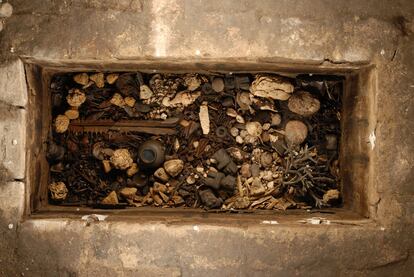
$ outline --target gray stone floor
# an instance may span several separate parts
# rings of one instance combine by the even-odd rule
[[[295,275],[316,276],[351,275],[376,276],[411,276],[414,269],[413,255],[414,189],[414,123],[414,3],[410,1],[321,1],[247,1],[213,0],[207,1],[173,0],[65,0],[9,0],[14,8],[13,15],[5,20],[0,38],[0,276],[7,276],[286,276]],[[87,226],[78,218],[37,219],[24,216],[25,190],[25,142],[27,93],[19,59],[27,57],[48,60],[94,60],[116,61],[130,59],[191,59],[195,61],[210,59],[235,58],[316,64],[329,63],[369,63],[375,65],[377,80],[377,106],[376,145],[373,151],[374,188],[378,196],[373,217],[374,224],[349,226],[335,224],[306,227],[298,224],[260,225],[222,225],[209,223],[183,224],[157,220],[108,220]]]

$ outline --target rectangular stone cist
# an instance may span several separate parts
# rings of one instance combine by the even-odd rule
[[[27,65],[29,88],[40,91],[30,100],[36,135],[31,143],[33,152],[38,154],[29,166],[32,193],[30,203],[32,211],[48,208],[74,206],[96,209],[166,208],[200,210],[241,211],[259,211],[327,209],[334,207],[349,207],[357,210],[362,208],[352,204],[356,185],[344,190],[344,181],[354,177],[355,172],[348,173],[349,166],[343,165],[344,157],[344,128],[355,127],[354,120],[343,120],[349,112],[343,103],[348,99],[345,94],[352,89],[348,82],[351,78],[344,73],[321,72],[311,73],[235,68],[231,70],[199,70],[179,68],[175,71],[159,69],[112,69],[98,70],[91,68],[56,68],[45,70],[37,65]]]

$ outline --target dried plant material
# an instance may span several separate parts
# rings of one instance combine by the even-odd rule
[[[110,100],[110,103],[119,107],[123,107],[125,106],[125,102],[124,99],[121,94],[117,93],[115,93]]]
[[[117,80],[119,76],[119,74],[111,73],[113,74],[108,74],[106,77],[106,79],[107,83],[111,85],[115,83]]]
[[[73,120],[79,118],[79,111],[76,109],[72,109],[74,108],[67,110],[65,113],[66,116],[71,120]]]
[[[153,94],[152,90],[146,85],[141,85],[140,88],[139,96],[141,100],[147,100],[151,98]]]
[[[117,193],[114,191],[110,192],[101,202],[101,204],[110,205],[114,205],[119,204]]]
[[[137,173],[138,173],[139,170],[138,165],[137,163],[133,163],[132,166],[127,169],[127,176],[131,177]]]
[[[78,107],[82,105],[86,100],[86,96],[85,93],[78,89],[71,89],[70,91],[69,89],[68,95],[66,98],[68,104],[73,107]]]
[[[209,134],[210,130],[210,121],[209,117],[208,106],[204,103],[200,106],[199,117],[200,123],[202,130],[203,134],[205,135]]]
[[[334,201],[338,200],[340,196],[340,194],[339,190],[335,189],[329,189],[323,196],[323,201],[325,204],[329,204],[333,202]]]
[[[201,92],[199,91],[191,93],[192,92],[182,91],[184,92],[180,92],[171,100],[170,101],[168,97],[164,98],[162,104],[167,107],[174,106],[179,106],[181,105],[185,107],[191,105],[197,98],[201,96]]]
[[[121,196],[127,199],[134,199],[136,195],[137,191],[137,188],[131,187],[126,187],[122,189],[121,189],[119,193],[120,193]]]
[[[174,159],[172,160],[166,161],[164,164],[164,168],[165,170],[170,176],[175,177],[179,175],[183,169],[184,167],[184,163],[182,160],[178,159]]]
[[[213,90],[216,92],[221,92],[223,91],[225,86],[224,81],[222,78],[217,77],[215,78],[214,78],[211,85]]]
[[[133,162],[131,155],[128,149],[118,149],[114,151],[114,152],[110,159],[110,160],[112,164],[115,168],[123,170],[127,169],[132,166]]]
[[[166,182],[169,180],[169,177],[167,173],[164,168],[160,167],[162,168],[158,168],[154,173],[154,176],[161,181]]]
[[[189,91],[193,91],[200,87],[201,83],[201,80],[195,75],[186,75],[184,78],[185,86],[186,84],[187,88]]]
[[[95,83],[98,88],[103,88],[105,84],[105,80],[104,75],[103,73],[98,73],[90,75],[90,80],[91,80]]]
[[[312,115],[319,111],[320,107],[320,101],[310,93],[306,91],[299,91],[295,93],[289,98],[288,102],[288,106],[289,110],[297,114],[307,117]]]
[[[267,196],[263,197],[257,200],[252,202],[250,206],[253,207],[254,207],[263,203],[267,201],[272,198],[274,197],[271,196]]]
[[[109,173],[112,169],[111,165],[109,160],[102,160],[102,163],[104,170],[105,173]]]
[[[250,135],[254,137],[258,137],[262,134],[263,128],[262,130],[262,125],[258,122],[250,122],[246,123],[246,130],[248,133]]]
[[[49,185],[48,187],[50,192],[52,200],[60,201],[65,200],[67,196],[68,190],[64,182],[55,182],[50,184]]]
[[[294,87],[289,81],[284,78],[280,76],[268,76],[257,74],[250,88],[250,91],[254,96],[272,99],[275,100],[287,100],[291,95],[294,89]]]
[[[304,142],[307,136],[308,132],[307,126],[301,121],[297,120],[291,120],[286,124],[285,129],[285,139],[287,143],[294,145],[299,145]]]
[[[87,73],[82,73],[74,75],[73,80],[77,83],[84,86],[88,84],[89,82],[89,77]]]
[[[70,122],[69,118],[65,115],[58,115],[55,120],[55,131],[58,133],[62,133],[66,132],[69,126]]]
[[[135,98],[128,96],[129,97],[125,97],[124,100],[125,104],[130,107],[131,107],[131,108],[135,106],[136,101]]]

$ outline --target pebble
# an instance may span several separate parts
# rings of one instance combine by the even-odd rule
[[[287,143],[294,145],[299,145],[304,142],[307,136],[308,132],[307,126],[301,121],[297,120],[291,120],[286,124],[285,129],[285,139]]]
[[[274,187],[274,181],[271,181],[266,184],[266,185],[269,190],[273,189]]]
[[[130,153],[128,149],[116,149],[113,154],[110,158],[110,160],[113,166],[118,169],[125,170],[132,166],[133,162],[133,160]]]
[[[183,169],[184,167],[184,163],[182,160],[178,159],[174,159],[172,160],[166,161],[164,164],[164,168],[165,170],[170,176],[175,177],[179,175]]]
[[[178,195],[174,195],[172,198],[172,202],[173,201],[175,205],[183,204],[185,202],[183,198],[182,197]]]
[[[191,185],[192,183],[193,185],[196,181],[195,177],[193,175],[189,175],[186,179],[186,182]]]
[[[54,200],[58,200],[58,201],[66,199],[68,191],[68,190],[64,182],[56,182],[49,184],[48,188],[51,194],[51,198]]]
[[[254,178],[252,184],[250,186],[250,194],[253,196],[257,196],[261,195],[265,193],[265,188],[263,184],[262,183],[259,178]]]
[[[138,167],[137,163],[133,163],[130,168],[128,168],[126,172],[129,177],[131,177],[137,173],[138,173],[139,170]]]
[[[83,86],[88,84],[89,82],[89,77],[87,73],[82,73],[74,75],[73,80],[78,84],[83,85]]]
[[[238,116],[237,111],[232,108],[228,108],[226,112],[226,113],[228,116],[236,118]]]
[[[108,84],[114,84],[117,80],[119,76],[119,74],[109,74],[106,76],[106,80]]]
[[[194,141],[193,143],[193,147],[196,148],[199,146],[199,142],[198,141]]]
[[[316,113],[320,108],[320,101],[310,93],[306,91],[299,91],[295,93],[289,98],[288,102],[288,106],[289,110],[299,115],[307,117],[312,115]]]
[[[239,123],[243,123],[241,124],[245,123],[245,121],[243,117],[239,115],[236,116],[236,121]]]
[[[272,154],[268,152],[265,152],[261,154],[260,158],[260,162],[262,166],[266,168],[267,167],[271,166],[273,161],[273,159]]]
[[[270,136],[268,132],[263,132],[261,136],[262,141],[265,142],[269,142],[270,140]]]
[[[281,124],[282,119],[280,114],[274,113],[276,114],[272,114],[271,117],[271,126],[277,126]]]
[[[237,147],[229,147],[227,150],[227,151],[231,157],[235,160],[239,162],[243,161],[246,156],[246,153],[241,150]],[[237,142],[237,138],[236,136],[236,140]]]
[[[112,168],[111,169],[110,161],[108,160],[103,160],[102,162],[105,173],[109,173],[110,172]]]
[[[261,153],[262,153],[261,149],[259,148],[255,148],[254,150],[253,148],[252,155],[252,160],[258,162],[260,162]]]
[[[146,100],[151,98],[153,94],[153,93],[150,88],[146,85],[141,85],[140,87],[140,91],[139,96],[141,100]]]
[[[222,102],[222,106],[226,107],[230,107],[234,105],[233,98],[231,97],[227,97],[225,98],[224,98]]]
[[[247,163],[246,163],[242,165],[240,169],[240,173],[243,177],[247,178],[251,177],[252,173],[251,175],[251,171],[250,169],[251,165]]]
[[[250,122],[246,123],[246,130],[250,136],[258,137],[262,134],[263,128],[262,130],[262,126],[259,122],[255,121],[254,122]]]
[[[224,89],[224,82],[222,78],[217,77],[213,79],[212,83],[212,87],[215,92],[222,92]]]
[[[169,180],[169,177],[164,168],[160,167],[162,168],[158,168],[154,173],[154,176],[161,181],[166,182]]]
[[[329,150],[336,150],[337,148],[337,139],[336,135],[332,134],[328,134],[325,136],[326,142],[326,149]]]
[[[234,207],[236,209],[245,209],[249,207],[250,206],[250,202],[248,197],[240,197],[235,200],[233,208]]]
[[[251,172],[253,177],[259,177],[260,173],[260,168],[258,164],[252,164],[251,167]]]
[[[163,192],[163,193],[167,192],[167,186],[158,182],[154,182],[153,186],[153,190],[156,192]]]
[[[55,127],[55,131],[58,133],[62,133],[66,132],[69,126],[70,120],[66,115],[58,115],[55,120],[55,124],[54,122]]]
[[[244,142],[243,138],[240,136],[236,136],[236,143],[241,144],[245,143]]]
[[[153,194],[153,199],[156,204],[157,205],[159,206],[160,205],[164,202],[163,201],[159,195],[155,194],[154,196]]]
[[[239,134],[239,130],[237,128],[233,127],[230,129],[230,133],[233,137],[237,137]]]
[[[222,200],[216,197],[213,192],[209,189],[198,192],[200,193],[199,194],[199,195],[203,204],[208,208],[217,208],[221,207],[222,203]]]
[[[263,170],[263,174],[262,179],[266,181],[272,181],[273,179],[273,175],[272,171],[268,170],[264,171]]]
[[[107,195],[101,202],[102,204],[115,205],[119,203],[117,195],[115,191],[113,191]]]
[[[137,190],[137,188],[131,187],[126,187],[120,190],[120,195],[124,197],[129,199],[133,198],[136,194]]]
[[[335,200],[339,199],[340,191],[336,189],[329,189],[323,196],[323,202],[328,203],[329,203]]]
[[[0,18],[9,17],[11,16],[13,12],[13,8],[11,4],[7,3],[3,3],[2,5],[1,3],[0,10]]]
[[[269,123],[264,123],[266,124],[263,124],[262,128],[264,128],[262,129],[266,131],[270,129],[271,124]]]
[[[94,74],[93,73],[90,77],[89,75],[89,79],[93,81],[98,88],[103,88],[105,84],[105,80],[104,75],[103,73],[98,73]]]

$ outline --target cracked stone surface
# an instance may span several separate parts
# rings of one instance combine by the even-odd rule
[[[136,276],[222,276],[359,275],[370,276],[409,275],[414,269],[412,232],[414,220],[414,143],[414,96],[414,4],[409,0],[389,1],[297,1],[265,1],[107,0],[103,1],[89,0],[64,1],[42,0],[10,0],[14,10],[0,35],[0,276],[88,276],[93,275]],[[375,127],[376,146],[372,149],[373,191],[370,224],[306,226],[297,224],[264,225],[259,223],[227,225],[201,221],[198,225],[161,220],[107,220],[86,226],[80,214],[74,218],[42,219],[24,216],[26,191],[25,174],[25,108],[27,101],[22,67],[18,57],[30,57],[42,60],[63,60],[67,61],[92,60],[120,61],[126,59],[219,60],[223,58],[285,62],[292,61],[311,64],[330,63],[369,63],[375,65],[377,123]]]

